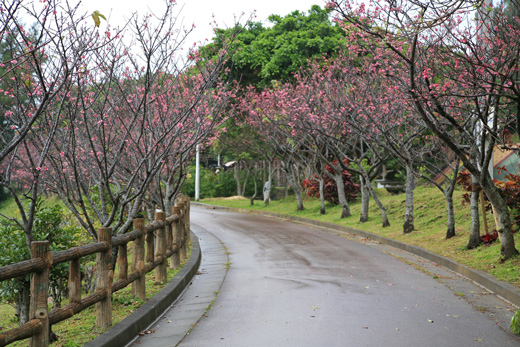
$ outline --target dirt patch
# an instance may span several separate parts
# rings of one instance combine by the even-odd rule
[[[213,198],[209,198],[206,200],[249,200],[248,198],[241,196],[233,196],[229,197],[225,197]]]

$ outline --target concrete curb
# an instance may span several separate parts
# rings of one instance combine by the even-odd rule
[[[420,247],[410,245],[375,234],[330,223],[313,220],[305,218],[286,215],[271,212],[236,208],[224,207],[192,202],[194,204],[208,208],[250,214],[267,216],[330,229],[351,234],[370,239],[395,248],[403,250],[426,259],[462,275],[473,281],[510,302],[515,306],[520,307],[520,289],[506,282],[500,281],[481,271],[475,270],[449,259],[430,252]]]
[[[137,337],[138,333],[150,326],[180,295],[189,284],[199,267],[201,260],[201,251],[199,241],[195,234],[191,233],[192,245],[191,256],[180,272],[158,293],[151,298],[136,311],[114,326],[109,330],[92,341],[86,344],[85,347],[103,346],[106,347],[116,347],[125,346]]]

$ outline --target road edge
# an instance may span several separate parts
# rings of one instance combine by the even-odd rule
[[[191,256],[184,266],[179,272],[164,288],[151,298],[138,309],[104,333],[83,346],[88,347],[100,346],[107,347],[118,347],[127,345],[135,339],[141,331],[145,329],[157,320],[162,313],[179,297],[190,283],[198,269],[201,261],[201,250],[199,240],[195,234],[191,232],[192,245]]]
[[[395,248],[403,250],[433,262],[466,277],[518,307],[520,307],[520,290],[513,285],[506,282],[500,281],[481,271],[473,269],[447,258],[428,251],[420,247],[407,244],[372,233],[335,224],[310,219],[271,212],[247,209],[217,206],[205,204],[198,202],[191,202],[196,205],[211,209],[217,209],[226,211],[267,216],[299,223],[321,227],[341,232],[352,234],[388,245]]]

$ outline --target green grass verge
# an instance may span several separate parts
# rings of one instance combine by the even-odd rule
[[[51,345],[58,347],[81,347],[109,329],[100,329],[95,326],[95,321],[96,317],[95,306],[91,306],[78,314],[60,323],[53,326],[53,332],[59,336],[59,340]],[[113,325],[118,323],[135,311],[146,302],[138,299],[131,294],[131,285],[130,285],[113,294],[112,304],[112,315]],[[163,288],[165,284],[159,284],[155,282],[154,270],[146,275],[146,290],[147,300],[151,298]],[[181,270],[168,269],[167,283]]]
[[[375,203],[371,200],[369,220],[365,223],[359,223],[360,209],[360,201],[350,204],[352,216],[344,219],[340,219],[341,211],[340,206],[326,205],[326,214],[321,216],[319,200],[308,198],[304,200],[305,211],[296,211],[296,198],[292,197],[273,201],[267,206],[261,201],[255,201],[255,206],[250,206],[249,199],[224,198],[204,199],[199,202],[215,205],[238,208],[260,210],[323,221],[370,232],[405,243],[418,246],[472,268],[486,272],[500,280],[508,282],[520,288],[520,257],[515,257],[501,263],[500,250],[500,245],[498,241],[488,246],[483,245],[473,250],[466,250],[470,232],[470,206],[462,203],[462,192],[456,191],[454,195],[456,219],[456,236],[450,239],[446,239],[447,219],[447,209],[444,196],[437,188],[418,186],[414,192],[415,218],[415,231],[409,234],[403,234],[402,227],[404,220],[405,194],[391,195],[383,189],[377,189],[377,193],[386,208],[391,227],[382,228],[381,223],[380,212]],[[489,212],[487,218],[490,229],[494,228],[494,218]],[[520,250],[520,233],[515,233],[516,248]]]

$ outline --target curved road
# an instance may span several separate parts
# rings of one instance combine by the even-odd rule
[[[199,321],[191,324],[191,331],[180,342],[179,346],[405,346],[519,346],[519,339],[506,331],[483,313],[482,307],[474,308],[460,292],[453,291],[453,287],[459,287],[469,294],[484,290],[464,281],[453,274],[432,276],[409,265],[380,246],[360,243],[334,232],[260,216],[232,213],[192,206],[192,230],[201,236],[202,253],[216,254],[218,266],[203,268],[184,295],[198,298],[196,286],[204,281],[211,282],[218,291],[202,305],[211,306]],[[154,333],[138,340],[135,345],[148,346],[175,346],[178,341],[166,337],[173,327],[172,320],[181,320],[188,310],[182,311],[183,298],[152,328]],[[493,302],[489,304],[507,314],[501,325],[508,325],[505,321],[513,308],[504,303]],[[225,245],[230,263],[226,264],[225,253],[221,246],[215,246],[215,239]]]

